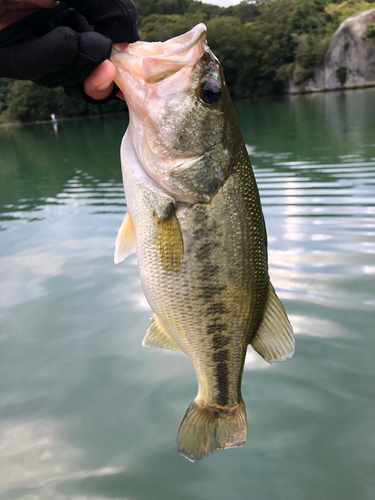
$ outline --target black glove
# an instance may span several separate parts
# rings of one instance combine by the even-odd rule
[[[69,96],[76,97],[92,103],[104,103],[112,99],[118,91],[117,86],[108,98],[97,102],[83,92],[83,80],[102,62],[110,56],[112,43],[138,41],[139,37],[136,25],[138,15],[136,8],[131,0],[67,0],[54,9],[43,9],[28,16],[0,31],[0,77],[14,78],[21,80],[31,80],[37,84],[51,88],[61,86]]]

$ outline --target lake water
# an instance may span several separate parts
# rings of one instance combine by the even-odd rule
[[[171,351],[143,348],[141,343],[151,315],[140,286],[135,255],[116,267],[113,262],[114,241],[126,210],[119,161],[119,145],[127,123],[126,115],[62,122],[56,135],[50,124],[0,129],[0,499],[49,500],[116,499],[137,500],[245,500],[374,500],[375,492],[375,89],[242,101],[236,107],[259,187],[268,230],[270,275],[295,329],[297,346],[294,358],[286,363],[270,366],[249,348],[243,380],[243,394],[248,414],[249,433],[245,447],[218,452],[203,462],[193,465],[176,452],[176,438],[181,419],[196,393],[196,379],[188,357]]]

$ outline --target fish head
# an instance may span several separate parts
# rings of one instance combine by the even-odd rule
[[[205,24],[199,24],[185,34],[164,42],[138,42],[131,44],[122,52],[114,50],[111,58],[117,69],[116,83],[122,91],[128,105],[130,118],[128,130],[135,153],[143,169],[156,183],[178,199],[193,203],[197,201],[208,202],[215,193],[227,175],[229,162],[228,139],[228,118],[227,107],[232,107],[223,72],[219,62],[207,45]]]

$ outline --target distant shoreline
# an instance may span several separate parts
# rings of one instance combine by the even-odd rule
[[[291,95],[295,96],[296,95],[315,94],[327,92],[347,91],[354,90],[363,90],[373,88],[375,88],[375,83],[370,85],[354,86],[338,88],[331,88],[317,89],[311,90],[313,89],[304,90],[302,86],[299,91],[291,92],[286,93],[288,94],[282,94],[285,95]]]
[[[317,94],[358,90],[374,89],[375,85],[367,85],[365,86],[356,86],[331,89],[311,90],[301,90],[298,92],[292,92],[280,94],[267,95],[263,96],[250,97],[243,99],[237,99],[233,98],[233,102],[240,101],[244,101],[248,100],[270,98],[290,96],[293,97],[301,95],[308,95]],[[96,118],[119,115],[129,115],[127,111],[120,111],[120,112],[97,114],[71,117],[63,117],[57,120],[57,123],[62,122],[76,120],[81,120],[89,118]],[[0,123],[0,127],[17,127],[53,123],[51,120],[36,120],[38,121],[24,122],[18,122]]]
[[[107,116],[122,115],[128,115],[128,111],[119,111],[121,112],[108,113],[88,115],[83,116],[67,117],[58,118],[56,123],[62,122],[76,120],[91,118],[98,118]],[[19,127],[31,125],[42,124],[54,124],[50,118],[49,120],[40,120],[28,122],[18,122],[0,123],[0,127]]]

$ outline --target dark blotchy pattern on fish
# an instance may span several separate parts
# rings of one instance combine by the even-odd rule
[[[209,235],[218,234],[219,229],[217,223],[209,219],[206,205],[196,205],[194,218],[195,226],[194,236],[199,242],[199,246],[195,250],[195,254],[198,258],[201,265],[201,274],[200,285],[201,291],[200,295],[207,305],[206,310],[206,314],[210,321],[207,326],[207,335],[212,337],[212,357],[214,364],[216,382],[217,398],[217,404],[221,406],[227,406],[229,402],[229,374],[228,370],[229,352],[226,348],[229,342],[229,338],[226,332],[230,331],[227,324],[222,321],[227,309],[223,299],[226,292],[226,286],[214,286],[213,281],[219,270],[219,266],[212,263],[212,251],[218,247],[220,243],[208,239]]]
[[[229,397],[229,389],[228,385],[229,379],[228,375],[229,375],[227,362],[229,361],[229,354],[228,350],[221,350],[213,354],[213,359],[216,365],[216,375],[217,383],[216,387],[218,391],[217,403],[221,406],[227,406]]]
[[[192,461],[201,460],[217,449],[240,446],[245,442],[247,431],[245,406],[241,394],[241,382],[247,346],[252,341],[258,353],[271,362],[285,360],[293,354],[294,348],[290,324],[268,278],[266,234],[257,186],[235,113],[220,65],[207,46],[204,25],[199,25],[190,32],[174,40],[152,46],[146,43],[138,44],[133,53],[123,53],[119,61],[122,89],[132,110],[128,132],[122,146],[124,180],[129,210],[137,235],[137,248],[142,284],[159,323],[158,337],[151,339],[149,328],[145,345],[161,346],[161,335],[165,347],[183,351],[189,356],[197,373],[199,388],[197,398],[189,407],[179,429],[178,448],[181,454]],[[220,90],[220,98],[212,100],[203,91],[207,81]],[[151,61],[154,80],[145,81],[143,71]],[[173,206],[173,212],[161,223],[154,218]],[[135,80],[137,92],[130,92]],[[134,112],[140,120],[133,121]]]

